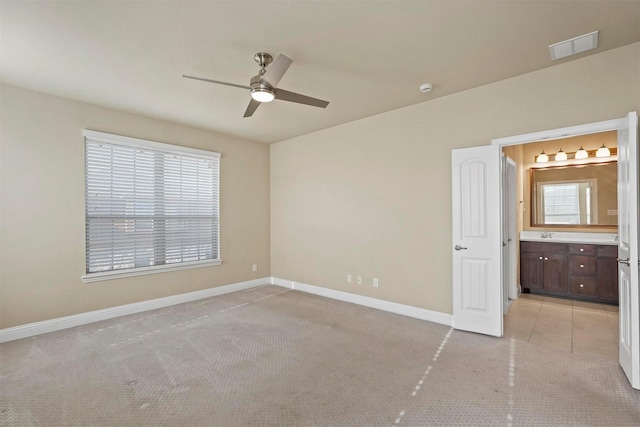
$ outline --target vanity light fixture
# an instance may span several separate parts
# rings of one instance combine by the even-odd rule
[[[578,160],[588,158],[588,152],[581,146],[580,148],[575,154],[574,158]]]
[[[603,144],[596,152],[596,157],[607,157],[611,155],[610,150]]]
[[[537,156],[536,161],[536,163],[545,163],[549,161],[549,158],[547,154],[543,151]]]
[[[567,153],[560,149],[556,154],[554,160],[557,161],[566,161],[567,159]]]
[[[596,161],[607,160],[608,157],[617,156],[617,147],[609,148],[603,143],[599,149],[587,150],[580,146],[580,149],[576,152],[565,152],[561,147],[558,152],[554,154],[546,154],[544,150],[539,154],[533,156],[533,161],[538,164],[558,162],[569,162],[573,163],[574,159],[580,163],[586,163],[581,160],[588,162],[592,160]]]

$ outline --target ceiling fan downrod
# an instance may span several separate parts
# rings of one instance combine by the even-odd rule
[[[263,75],[266,71],[266,66],[270,64],[272,62],[273,58],[270,54],[263,52],[259,52],[254,55],[254,59],[258,64],[261,68],[260,73],[260,75]]]

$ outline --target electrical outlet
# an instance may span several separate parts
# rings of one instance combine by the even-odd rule
[[[254,272],[258,271],[258,264],[253,264],[252,269],[253,273]]]
[[[376,277],[374,277],[373,280],[373,287],[375,287],[375,288],[379,287],[379,279]]]
[[[352,278],[351,274],[347,274],[347,283],[351,283],[352,282]]]
[[[357,282],[360,286],[362,283],[362,278],[361,276],[357,276]]]

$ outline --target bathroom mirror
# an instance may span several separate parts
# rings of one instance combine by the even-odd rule
[[[617,227],[617,162],[610,162],[542,168],[530,168],[531,198],[531,222],[532,226],[557,227],[613,227]]]

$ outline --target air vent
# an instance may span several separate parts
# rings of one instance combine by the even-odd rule
[[[557,43],[549,46],[550,55],[552,60],[555,60],[584,52],[593,49],[597,48],[598,42],[598,30],[590,33]]]

